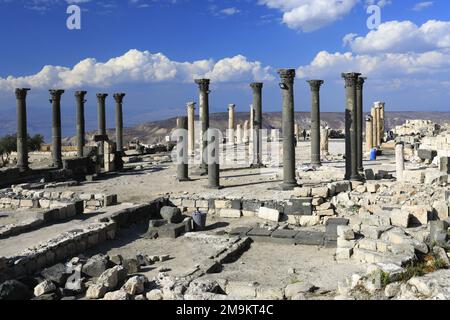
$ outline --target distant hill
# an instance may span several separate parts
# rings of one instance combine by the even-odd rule
[[[165,120],[145,123],[124,129],[124,140],[129,141],[138,138],[141,142],[149,144],[162,141],[176,126],[176,118],[171,118]],[[439,124],[450,123],[450,112],[392,112],[386,113],[386,125],[388,130],[398,125],[404,124],[406,120],[412,120],[416,119],[429,120]],[[344,119],[344,113],[335,113],[325,112],[321,114],[321,121],[328,124],[331,129],[340,130],[344,130],[345,126]],[[281,112],[275,112],[273,113],[264,113],[263,118],[263,128],[268,129],[281,128]],[[228,126],[228,113],[215,113],[210,115],[210,126],[224,131]],[[310,113],[295,113],[295,119],[301,128],[310,129]],[[238,124],[243,124],[245,120],[249,120],[249,113],[236,113],[235,120]],[[75,144],[75,137],[65,139],[65,144]],[[113,140],[115,137],[115,129],[109,129],[108,134]],[[88,135],[92,136],[96,133],[91,131]]]

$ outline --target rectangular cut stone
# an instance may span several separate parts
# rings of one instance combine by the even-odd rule
[[[220,217],[225,218],[240,218],[242,214],[241,211],[242,210],[230,209],[220,209],[220,214],[219,212]]]
[[[336,259],[337,261],[348,260],[350,259],[353,253],[353,248],[337,248],[336,251]]]
[[[302,187],[300,188],[295,188],[293,192],[294,192],[294,196],[299,197],[311,197],[311,188],[307,187]]]
[[[218,209],[232,209],[232,201],[230,200],[215,200],[215,208]]]
[[[392,225],[397,227],[408,228],[409,224],[410,215],[409,212],[404,211],[400,210],[395,210],[390,213],[391,221]]]
[[[284,208],[285,204],[282,203],[277,201],[266,201],[263,203],[263,207],[264,207],[277,210],[281,213],[280,214],[284,213]]]
[[[439,220],[446,220],[449,216],[449,207],[446,201],[435,201],[433,204],[433,208]]]
[[[265,207],[261,207],[258,212],[257,217],[258,215],[258,218],[267,220],[277,222],[280,220],[280,213],[278,210]]]
[[[427,171],[425,174],[425,178],[424,182],[425,184],[438,185],[446,185],[448,182],[448,175],[449,174],[435,171]]]
[[[242,210],[247,211],[249,211],[258,212],[260,207],[261,207],[261,203],[260,201],[252,200],[243,200],[242,203]]]
[[[202,208],[207,208],[209,207],[208,200],[196,200],[195,203],[195,207]]]
[[[437,152],[435,150],[419,149],[418,152],[418,157],[423,160],[431,160],[431,161],[437,156]]]
[[[276,238],[282,238],[293,239],[297,235],[299,231],[294,230],[278,229],[272,233],[271,237]]]
[[[254,228],[248,232],[247,235],[247,236],[254,237],[270,237],[273,231],[267,230],[269,229],[258,228]]]
[[[164,225],[158,229],[158,236],[162,238],[170,238],[175,239],[181,236],[185,233],[186,229],[186,225],[183,223],[179,223],[181,224],[170,224]]]
[[[416,184],[416,183],[419,184],[424,183],[425,179],[425,173],[424,171],[416,170],[404,170],[403,173],[403,181]]]
[[[300,230],[298,234],[295,237],[295,243],[299,245],[313,245],[322,246],[324,243],[325,234],[324,232],[312,231]]]
[[[329,193],[329,191],[328,187],[320,187],[318,188],[312,188],[311,193],[313,197],[318,197],[327,198]]]
[[[182,206],[185,207],[190,208],[194,208],[195,206],[195,200],[191,199],[183,199],[182,202]]]
[[[416,206],[403,206],[401,210],[405,212],[410,214],[410,222],[413,224],[419,224],[426,225],[430,219],[430,215],[431,207],[423,205],[418,205]]]
[[[447,174],[450,174],[450,157],[441,157],[440,160],[440,171]]]
[[[232,229],[229,233],[230,235],[235,236],[246,236],[248,232],[252,230],[252,228],[250,227],[239,227]]]
[[[284,214],[289,215],[299,215],[303,216],[308,215],[312,215],[312,198],[302,198],[300,199],[291,199],[285,204],[284,209]]]

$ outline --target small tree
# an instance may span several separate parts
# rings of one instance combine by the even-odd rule
[[[31,137],[29,135],[27,140],[28,142],[28,149],[31,151],[38,151],[40,150],[42,145],[44,144],[45,140],[42,134],[36,134],[35,135]]]

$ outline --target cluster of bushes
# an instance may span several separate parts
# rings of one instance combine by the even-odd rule
[[[3,166],[9,162],[11,153],[17,151],[17,134],[9,134],[11,135],[6,135],[0,138],[0,165]],[[29,151],[39,151],[44,143],[45,141],[43,135],[39,134],[36,134],[32,136],[28,135],[27,142]]]

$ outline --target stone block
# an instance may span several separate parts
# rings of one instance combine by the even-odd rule
[[[441,201],[435,201],[432,206],[436,215],[439,220],[445,220],[449,218],[449,207],[446,201]]]
[[[234,236],[239,236],[243,237],[247,235],[248,232],[252,230],[252,228],[250,227],[239,227],[232,229],[229,233],[229,235]]]
[[[239,218],[243,215],[242,214],[241,210],[231,209],[220,209],[219,214],[220,217],[225,218]]]
[[[296,235],[297,235],[299,231],[294,230],[280,229],[276,229],[271,235],[271,237],[275,238],[290,239],[294,239]]]
[[[267,229],[261,228],[254,228],[248,232],[247,235],[247,236],[252,237],[270,237],[273,232],[273,231]]]
[[[365,176],[366,180],[375,180],[375,175],[373,169],[366,169],[365,172]]]
[[[339,261],[348,260],[352,257],[353,251],[355,249],[351,248],[337,248],[336,251],[336,260]]]
[[[419,205],[415,206],[404,206],[400,209],[404,212],[410,214],[410,223],[414,225],[420,224],[422,225],[426,225],[430,219],[430,215],[432,211],[431,207],[424,205]]]
[[[304,187],[298,188],[300,187],[296,188],[295,188],[293,192],[295,197],[311,197],[311,188],[309,187]]]
[[[434,150],[420,149],[418,151],[418,157],[423,160],[430,160],[432,161],[437,155],[437,151]]]
[[[261,207],[258,212],[257,217],[261,219],[270,220],[268,221],[278,222],[280,219],[280,213],[278,210],[265,207]]]
[[[260,201],[252,200],[243,200],[242,203],[242,210],[245,211],[258,212],[261,206],[261,202]]]
[[[175,239],[181,236],[185,233],[186,229],[186,227],[184,223],[179,223],[181,224],[168,224],[164,225],[158,229],[158,236],[161,238],[170,238]]]
[[[317,211],[317,215],[321,217],[327,216],[325,217],[331,217],[335,215],[335,213],[334,209],[329,209],[331,210]]]
[[[331,218],[326,221],[325,226],[326,224],[326,238],[333,241],[337,240],[338,235],[337,232],[337,226],[339,225],[343,225],[345,226],[349,224],[349,220],[348,219],[340,218]]]
[[[326,198],[328,197],[329,191],[328,187],[319,187],[317,188],[312,188],[311,193],[313,197],[319,197]]]
[[[208,208],[209,206],[208,200],[196,200],[195,203],[195,207],[200,208]]]
[[[408,228],[409,226],[410,215],[409,212],[400,210],[396,209],[398,210],[393,210],[390,214],[391,221],[392,225],[397,227]]]
[[[338,238],[340,238],[346,240],[354,240],[355,238],[355,234],[351,227],[347,225],[338,225],[337,228],[337,232]]]
[[[358,247],[361,249],[372,251],[377,251],[377,242],[374,240],[369,239],[365,238],[366,239],[361,239],[358,243]]]
[[[185,207],[190,208],[194,208],[195,206],[195,200],[193,199],[183,199],[182,202],[182,206]]]
[[[406,182],[416,184],[420,184],[424,183],[425,179],[425,173],[424,171],[416,170],[404,170],[403,175],[403,181]]]
[[[440,160],[440,171],[447,174],[450,174],[450,157],[441,157]]]
[[[368,183],[367,186],[367,191],[370,193],[377,193],[380,187],[381,186],[377,183]]]
[[[266,201],[261,205],[264,207],[277,210],[282,214],[284,213],[284,210],[285,204],[277,201]]]
[[[299,245],[313,245],[322,246],[324,243],[325,234],[324,232],[314,231],[300,230],[296,236],[295,237],[295,243]]]
[[[287,215],[299,215],[303,216],[308,215],[312,215],[312,198],[302,198],[298,199],[291,199],[287,201],[282,212]]]

